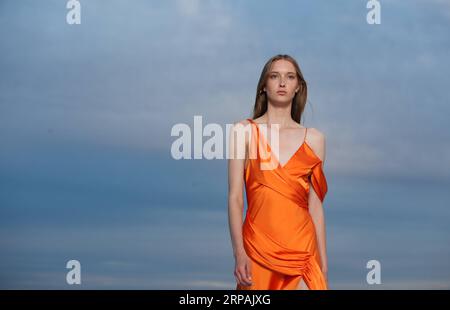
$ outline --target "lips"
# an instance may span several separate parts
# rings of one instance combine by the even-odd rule
[[[285,91],[277,91],[277,94],[282,95],[286,95],[287,92]]]

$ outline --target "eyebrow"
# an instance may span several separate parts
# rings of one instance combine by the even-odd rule
[[[270,71],[269,74],[272,73],[279,73],[281,72],[275,71]],[[289,75],[289,73],[296,74],[296,72],[287,72]]]

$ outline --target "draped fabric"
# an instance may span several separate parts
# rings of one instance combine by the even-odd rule
[[[248,119],[252,129],[250,148],[250,154],[257,153],[247,161],[244,174],[247,199],[247,210],[242,230],[245,251],[251,260],[253,285],[249,286],[237,285],[236,290],[263,290],[296,289],[302,278],[309,289],[328,289],[324,276],[321,270],[321,265],[314,224],[308,210],[308,195],[312,187],[322,203],[327,192],[327,182],[322,168],[323,162],[314,152],[305,139],[299,148],[285,164],[281,165],[271,152],[270,146],[265,139],[258,126],[252,119]]]

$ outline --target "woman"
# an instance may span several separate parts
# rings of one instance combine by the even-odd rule
[[[306,104],[307,94],[307,86],[297,62],[289,55],[278,55],[271,58],[264,67],[258,84],[253,117],[234,124],[230,135],[229,184],[229,224],[235,261],[235,276],[238,290],[257,290],[328,289],[325,222],[322,204],[327,191],[327,184],[323,169],[323,163],[325,159],[325,135],[317,129],[304,127],[299,123]],[[252,130],[239,143],[234,134],[243,126]],[[269,134],[265,134],[278,125],[279,147],[274,147],[277,140],[271,140]],[[242,226],[243,202],[243,188],[245,184],[248,209]],[[236,159],[236,150],[242,150],[246,155]]]

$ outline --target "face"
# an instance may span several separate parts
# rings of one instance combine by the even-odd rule
[[[265,90],[267,94],[269,100],[273,101],[284,102],[291,102],[296,93],[299,89],[299,83],[298,79],[294,65],[290,62],[284,59],[280,59],[272,63],[271,69],[269,70],[268,77],[266,83]]]

